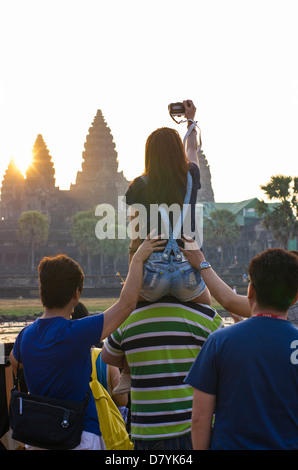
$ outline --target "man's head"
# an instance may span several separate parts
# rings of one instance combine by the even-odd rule
[[[276,248],[268,249],[254,257],[251,261],[248,270],[249,275],[255,294],[258,307],[271,309],[280,312],[286,312],[297,296],[298,284],[298,257],[294,254],[282,249]]]
[[[62,254],[55,257],[46,257],[42,259],[38,267],[39,279],[39,285],[40,295],[43,306],[50,309],[57,308],[64,308],[76,296],[77,292],[81,293],[83,288],[84,274],[79,264],[67,256]]]

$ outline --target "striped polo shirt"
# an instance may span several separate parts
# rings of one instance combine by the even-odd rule
[[[193,388],[183,382],[193,362],[209,335],[214,331],[224,326],[222,319],[212,307],[191,302],[182,303],[171,297],[160,299],[153,303],[144,302],[138,303],[137,307],[126,320],[105,342],[105,347],[111,355],[120,356],[125,355],[130,368],[132,381],[131,386],[131,434],[133,439],[160,439],[181,436],[191,432],[191,419]]]

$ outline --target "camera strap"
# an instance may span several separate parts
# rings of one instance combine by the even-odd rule
[[[171,113],[170,115],[172,119],[173,119],[176,124],[179,124],[187,122],[187,120],[185,120],[177,121]]]
[[[173,119],[176,124],[187,123],[185,122],[190,122],[192,123],[187,132],[183,140],[183,144],[185,149],[186,149],[186,142],[188,138],[191,133],[195,128],[196,126],[199,130],[199,143],[197,149],[199,152],[201,149],[202,145],[201,134],[201,130],[196,122],[191,119],[181,120],[182,121],[177,121],[171,113],[170,115],[172,119]]]
[[[185,149],[186,147],[186,142],[188,138],[191,133],[195,128],[196,126],[199,130],[199,143],[197,149],[198,150],[200,151],[202,146],[201,135],[201,131],[199,127],[196,122],[190,119],[187,119],[187,120],[183,122],[190,122],[192,123],[188,129],[186,134],[183,140],[183,144]]]

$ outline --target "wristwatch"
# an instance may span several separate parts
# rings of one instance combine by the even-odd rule
[[[209,263],[210,262],[204,261],[200,263],[200,270],[205,269],[211,267],[211,264]]]

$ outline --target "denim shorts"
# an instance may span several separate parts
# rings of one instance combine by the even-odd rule
[[[144,263],[143,276],[143,286],[140,295],[148,301],[152,302],[166,295],[171,295],[184,302],[193,300],[203,292],[206,286],[204,281],[201,276],[199,271],[194,269],[187,260],[183,256],[182,261],[177,261],[174,256],[170,256],[170,260],[164,260],[161,254],[153,253],[148,260]]]

